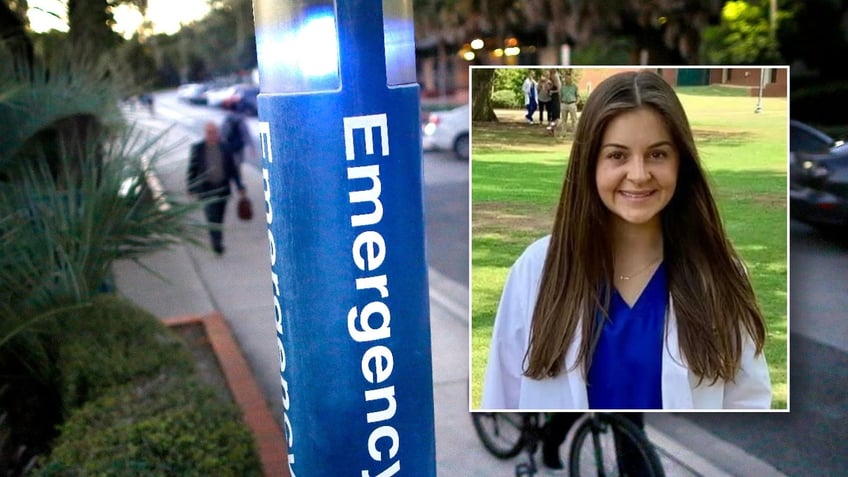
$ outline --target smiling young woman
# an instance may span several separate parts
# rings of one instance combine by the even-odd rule
[[[744,265],[726,235],[696,149],[688,118],[674,90],[655,72],[642,70],[619,73],[600,83],[587,100],[578,125],[552,231],[528,247],[509,272],[496,316],[481,406],[487,409],[606,409],[610,410],[685,409],[769,409],[772,389],[764,356],[765,324]]]

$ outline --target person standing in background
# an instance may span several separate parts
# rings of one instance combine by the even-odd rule
[[[576,131],[578,90],[577,85],[573,83],[572,75],[568,72],[564,77],[564,84],[562,85],[561,92],[563,107],[563,136],[568,129],[569,116],[571,120],[571,128],[572,132]]]
[[[549,118],[549,124],[546,129],[553,135],[560,117],[560,108],[561,94],[560,92],[562,84],[559,72],[555,69],[550,69],[550,73],[549,77],[551,86],[550,89]]]
[[[535,80],[535,75],[532,70],[528,70],[526,77],[522,85],[522,89],[524,94],[524,103],[528,113],[524,116],[529,124],[533,124],[533,116],[537,107],[537,84]]]
[[[550,92],[551,86],[550,75],[548,71],[544,71],[537,85],[538,95],[538,102],[539,120],[540,124],[544,124],[544,114],[546,110],[548,113],[548,118],[550,121],[550,106],[551,96]]]

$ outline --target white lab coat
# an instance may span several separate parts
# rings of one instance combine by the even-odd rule
[[[482,408],[489,410],[543,410],[566,409],[589,410],[585,380],[580,365],[573,369],[580,343],[580,337],[567,349],[565,371],[556,377],[538,380],[523,376],[523,361],[529,339],[531,321],[550,235],[530,245],[510,270],[496,315],[482,397]],[[711,385],[707,379],[698,386],[698,378],[687,367],[679,349],[677,327],[673,307],[669,306],[667,332],[662,360],[662,400],[664,409],[686,410],[699,409],[769,409],[772,395],[768,369],[763,353],[755,357],[753,340],[745,333],[740,369],[733,382],[718,381]]]
[[[526,77],[522,85],[522,90],[524,94],[524,105],[527,106],[530,104],[531,98],[531,91],[533,91],[533,98],[534,103],[538,103],[538,97],[537,82]]]

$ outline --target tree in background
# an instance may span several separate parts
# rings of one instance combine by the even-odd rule
[[[846,29],[846,18],[848,18],[848,2],[825,0],[810,0],[803,2],[794,2],[796,11],[792,22],[783,22],[778,32],[781,54],[793,67],[802,62],[805,68],[792,68],[798,72],[805,70],[817,73],[824,78],[845,79],[848,75],[840,60],[848,54],[848,29]],[[787,8],[781,2],[781,10]]]
[[[740,0],[726,2],[722,10],[721,24],[707,28],[704,33],[703,56],[709,64],[779,64],[783,62],[777,41],[777,32],[786,21],[792,18],[793,10],[785,10],[771,12],[768,4],[762,5],[757,2],[748,2]]]
[[[472,82],[472,121],[498,121],[497,115],[494,111],[494,107],[515,109],[523,107],[524,95],[522,86],[527,74],[528,68],[485,68],[473,70],[471,82]],[[557,68],[562,78],[570,73],[575,83],[579,82],[581,75],[580,69],[568,68]],[[537,82],[548,69],[533,68]]]
[[[497,117],[494,112],[491,102],[491,97],[493,90],[495,71],[494,69],[485,68],[483,69],[474,69],[471,75],[471,110],[471,121],[497,121]]]
[[[28,69],[32,63],[34,58],[33,45],[27,33],[28,29],[28,22],[26,18],[26,12],[28,8],[26,1],[9,2],[6,0],[0,1],[0,42],[4,43],[8,49],[14,53],[14,57],[9,60],[17,62],[16,69]]]
[[[602,2],[583,0],[529,0],[521,2],[506,0],[491,0],[480,2],[472,0],[415,0],[416,39],[423,42],[435,39],[444,44],[459,44],[474,36],[488,37],[501,44],[509,37],[516,37],[525,44],[532,44],[540,48],[558,49],[560,45],[569,44],[575,53],[585,47],[601,52],[606,59],[609,51],[593,47],[600,41],[623,38],[629,41],[614,43],[623,47],[631,63],[638,63],[642,51],[646,51],[650,64],[699,64],[701,30],[718,22],[723,1],[697,1],[661,0],[650,2],[635,0],[609,0]],[[599,63],[583,55],[583,62]]]

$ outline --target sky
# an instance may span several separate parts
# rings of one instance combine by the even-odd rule
[[[188,23],[201,18],[207,14],[209,9],[207,0],[148,0],[148,7],[147,11],[148,19],[154,23],[154,33],[172,34],[180,28],[180,23]],[[41,32],[56,29],[62,31],[67,31],[66,6],[66,0],[28,0],[29,10],[28,15],[32,29],[37,32]],[[126,37],[130,37],[142,20],[141,15],[135,7],[123,5],[116,8],[114,15],[117,23],[116,30]],[[60,16],[60,20],[50,13]]]

